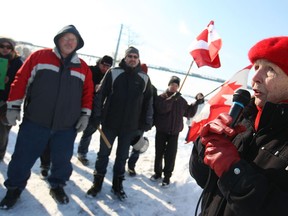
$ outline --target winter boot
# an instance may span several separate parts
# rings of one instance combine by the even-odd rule
[[[155,182],[161,180],[161,174],[160,174],[154,173],[156,174],[153,174],[150,178],[151,181]]]
[[[123,189],[123,185],[122,183],[125,179],[124,180],[124,176],[119,176],[115,177],[114,175],[113,179],[113,183],[111,192],[112,191],[121,201],[124,201],[127,197],[127,196]]]
[[[64,190],[62,186],[59,186],[55,188],[51,188],[50,190],[50,194],[55,201],[60,204],[65,204],[69,203],[69,199]]]
[[[137,174],[134,168],[129,168],[128,166],[128,170],[129,176],[134,177],[137,175]]]
[[[0,203],[0,209],[8,210],[9,209],[13,207],[19,198],[21,194],[22,191],[20,189],[16,188],[12,189],[8,189],[8,190],[5,197],[4,197]]]
[[[96,197],[96,196],[101,190],[104,178],[104,175],[98,174],[94,174],[94,179],[92,187],[87,191],[87,195],[94,197]]]
[[[169,187],[170,181],[170,177],[165,176],[162,182],[162,187]]]

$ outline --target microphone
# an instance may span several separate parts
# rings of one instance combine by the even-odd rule
[[[244,108],[249,102],[251,98],[250,92],[246,90],[242,89],[239,89],[234,93],[233,98],[233,103],[230,109],[229,114],[232,118],[233,119],[230,125],[231,128],[233,128],[241,115]]]

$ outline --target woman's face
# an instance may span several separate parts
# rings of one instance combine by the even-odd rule
[[[4,57],[5,56],[11,53],[13,49],[13,48],[10,43],[6,42],[4,42],[0,44],[0,55],[1,53]]]
[[[279,103],[283,101],[288,100],[288,75],[281,69],[275,64],[263,59],[260,59],[255,62],[253,67],[255,70],[255,74],[252,79],[252,88],[254,92],[255,100],[255,104],[260,107],[264,107],[265,103],[268,101],[274,103]]]

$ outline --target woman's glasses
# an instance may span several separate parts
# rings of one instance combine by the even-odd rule
[[[4,49],[5,48],[11,50],[13,48],[11,47],[13,46],[9,45],[0,44],[0,48]]]

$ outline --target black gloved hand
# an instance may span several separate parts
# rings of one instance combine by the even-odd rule
[[[139,129],[140,130],[142,130],[146,132],[150,130],[152,127],[152,125],[150,124],[145,123],[147,124],[142,124]]]
[[[200,105],[198,104],[203,104],[204,102],[204,95],[202,93],[198,93],[195,97],[196,101],[196,104]]]
[[[175,92],[174,94],[169,97],[172,99],[177,100],[182,94],[179,92]]]
[[[101,122],[101,117],[97,116],[91,116],[89,120],[89,124],[91,125],[97,129],[99,126]]]

